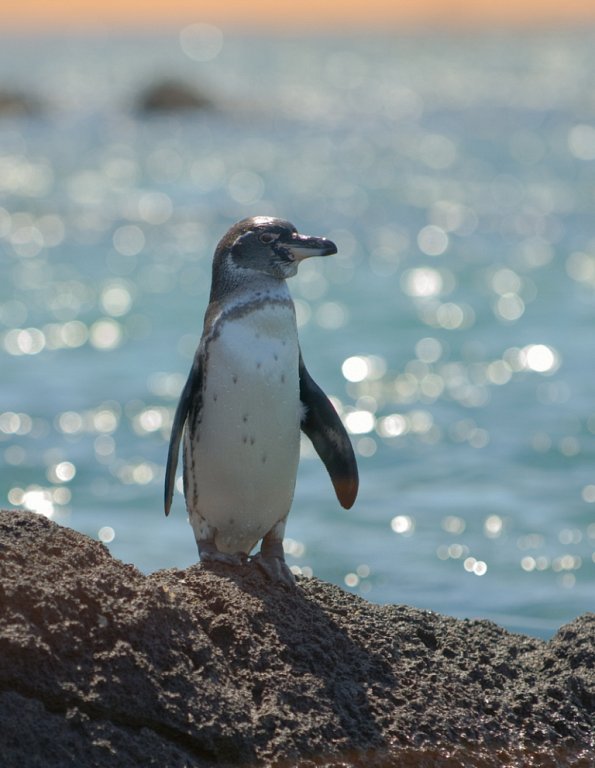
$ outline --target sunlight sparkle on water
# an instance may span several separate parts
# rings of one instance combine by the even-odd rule
[[[98,531],[98,537],[100,541],[106,544],[112,542],[115,538],[115,531],[112,527],[108,526],[102,526]]]
[[[383,358],[375,355],[367,356],[353,356],[346,359],[343,363],[341,368],[344,378],[353,383],[358,383],[368,379],[373,381],[382,379],[386,371],[386,363]]]
[[[373,431],[375,423],[374,415],[368,411],[360,410],[355,410],[348,413],[344,416],[344,422],[347,429],[351,434],[364,434]]]
[[[568,146],[573,156],[580,160],[589,161],[595,160],[595,127],[587,124],[577,124],[568,132]]]
[[[543,344],[532,344],[523,348],[520,352],[519,358],[522,366],[527,369],[540,373],[552,373],[556,371],[560,364],[559,354],[553,348]]]
[[[72,411],[68,411],[61,414],[57,417],[57,426],[59,430],[65,434],[74,435],[83,430],[83,418],[80,413]]]
[[[478,560],[473,557],[467,557],[464,562],[464,568],[466,571],[478,576],[482,576],[486,574],[488,569],[487,564],[483,561]]]
[[[122,341],[123,335],[123,331],[121,325],[116,321],[110,318],[105,318],[97,321],[90,327],[90,342],[97,350],[109,350],[114,349],[119,346]]]
[[[298,558],[303,557],[306,551],[306,548],[303,542],[294,539],[289,537],[285,537],[283,541],[283,547],[286,554],[292,557]]]
[[[141,252],[145,245],[145,236],[143,230],[138,226],[134,224],[128,224],[120,227],[114,232],[113,239],[114,248],[123,256],[136,256]]]
[[[90,413],[92,428],[98,432],[105,433],[112,433],[117,429],[119,421],[119,414],[113,408],[107,407],[100,408]]]
[[[25,488],[14,487],[9,490],[7,496],[9,503],[15,506],[22,507],[28,510],[47,517],[53,518],[56,512],[56,505],[61,506],[68,504],[71,500],[71,493],[68,489],[63,487],[57,488],[44,488],[38,485],[31,485]]]
[[[466,527],[466,523],[464,519],[458,516],[452,515],[444,517],[441,523],[443,530],[451,534],[456,534],[458,535],[464,532]]]
[[[431,297],[439,295],[442,291],[443,287],[443,279],[440,272],[435,269],[427,267],[421,267],[405,271],[401,279],[401,285],[404,292],[408,295],[414,297]]]
[[[132,304],[132,293],[131,288],[128,284],[121,281],[114,281],[106,284],[101,291],[100,302],[103,309],[106,313],[114,317],[119,317],[128,313]]]
[[[46,474],[50,482],[59,483],[64,483],[69,482],[76,476],[76,467],[72,462],[66,461],[62,461],[57,464],[48,467]]]
[[[354,382],[358,382],[362,381],[367,377],[369,368],[365,358],[357,356],[353,356],[345,360],[342,365],[342,372],[344,377],[349,381]]]
[[[7,332],[4,336],[4,347],[8,353],[15,356],[24,355],[35,355],[41,352],[45,348],[46,342],[45,334],[40,329],[31,327],[31,328],[22,329],[16,328]]]
[[[337,302],[324,302],[316,311],[315,317],[318,325],[325,329],[332,330],[336,330],[344,326],[347,322],[349,318],[348,310],[341,304]]]
[[[566,270],[569,276],[577,282],[585,283],[594,288],[595,288],[595,255],[582,252],[572,252],[566,261]]]
[[[438,361],[442,355],[443,351],[442,344],[437,339],[430,337],[424,337],[415,345],[415,351],[417,356],[422,362],[429,363],[434,363]]]
[[[370,437],[363,437],[357,441],[355,446],[357,454],[365,458],[369,458],[375,455],[377,451],[378,447],[376,440]]]
[[[495,306],[495,312],[498,317],[505,321],[512,322],[516,321],[521,318],[525,311],[525,304],[521,297],[514,293],[503,293],[497,300]]]
[[[381,437],[392,438],[405,434],[409,431],[409,426],[407,418],[404,415],[395,413],[382,418],[378,423],[378,432]]]
[[[351,572],[351,573],[346,574],[344,578],[344,582],[346,586],[351,588],[356,587],[359,583],[359,576],[355,573]]]
[[[414,535],[415,527],[415,522],[413,518],[407,515],[398,515],[393,517],[390,524],[392,530],[399,535],[408,536]]]
[[[84,345],[88,339],[88,329],[86,325],[80,321],[74,320],[63,323],[52,323],[43,326],[43,332],[45,336],[46,343],[45,345],[46,349],[52,350],[68,348],[73,349]]]
[[[494,514],[487,517],[484,522],[484,535],[488,538],[494,539],[500,537],[503,531],[504,525],[502,518],[498,515]]]
[[[25,435],[31,432],[33,424],[31,417],[25,413],[17,413],[8,411],[0,414],[0,432],[10,435]]]
[[[427,225],[419,231],[417,238],[417,243],[421,252],[430,256],[441,256],[446,250],[449,243],[448,235],[439,227],[435,225]]]
[[[169,413],[167,408],[161,407],[151,407],[143,410],[133,418],[133,428],[137,434],[144,434],[159,431],[169,420]]]
[[[146,485],[152,482],[159,473],[160,467],[151,462],[142,461],[137,463],[127,463],[117,468],[117,475],[121,482],[127,485]]]

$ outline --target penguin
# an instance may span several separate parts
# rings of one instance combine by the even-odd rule
[[[293,588],[295,579],[284,559],[283,540],[286,522],[293,498],[299,458],[301,429],[310,439],[329,474],[339,503],[348,510],[354,504],[358,490],[358,469],[350,439],[330,400],[310,376],[302,358],[297,332],[295,308],[285,280],[296,275],[300,262],[309,257],[335,255],[337,246],[326,238],[301,235],[288,220],[258,215],[238,221],[219,241],[213,258],[211,291],[201,338],[173,420],[166,466],[164,504],[166,517],[171,509],[180,445],[183,441],[183,489],[189,517],[202,563],[224,562],[235,566],[253,560],[270,580]],[[260,540],[260,552],[249,557]]]

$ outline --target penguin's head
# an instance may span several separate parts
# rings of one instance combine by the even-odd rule
[[[237,223],[227,232],[218,245],[215,254],[215,261],[227,255],[229,267],[238,271],[251,270],[282,280],[294,276],[301,261],[312,256],[324,256],[336,253],[337,249],[334,243],[323,237],[314,237],[299,234],[294,225],[284,219],[260,216],[245,219]]]

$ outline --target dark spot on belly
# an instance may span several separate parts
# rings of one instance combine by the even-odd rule
[[[275,352],[273,356],[275,361],[278,361],[278,354],[276,353]]]
[[[251,437],[250,438],[250,445],[254,445],[255,443],[255,437],[253,436]]]
[[[233,382],[234,384],[237,383],[238,379],[237,375],[234,374],[232,377]]]
[[[284,384],[286,380],[285,374],[281,374],[281,383]]]
[[[256,365],[257,369],[260,369],[261,367],[261,363],[259,360]]]
[[[246,423],[247,423],[248,419],[248,415],[244,415],[243,418],[243,422]]]
[[[245,434],[242,438],[242,442],[245,444],[247,443],[248,439],[246,435]]]
[[[213,401],[215,401],[216,402],[218,397],[216,392],[215,394],[214,392],[213,397]]]
[[[261,460],[263,464],[266,463],[267,459],[267,458],[266,454],[263,454],[261,458]]]

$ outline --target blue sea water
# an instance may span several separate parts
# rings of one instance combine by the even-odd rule
[[[46,105],[42,115],[0,118],[0,504],[28,508],[104,541],[115,556],[146,571],[195,563],[198,556],[179,493],[169,520],[162,513],[163,468],[173,411],[199,336],[209,288],[211,254],[218,239],[235,220],[254,213],[287,216],[304,232],[333,238],[339,255],[303,264],[292,284],[307,367],[341,411],[359,458],[362,491],[351,511],[340,509],[321,463],[305,442],[286,544],[290,564],[380,602],[406,603],[458,616],[490,618],[514,630],[547,637],[565,622],[595,606],[595,62],[594,30],[508,34],[390,34],[365,37],[255,37],[199,25],[157,35],[3,39],[0,48],[0,87],[37,95]],[[217,109],[149,117],[135,110],[139,92],[161,77],[179,78],[209,92]]]

